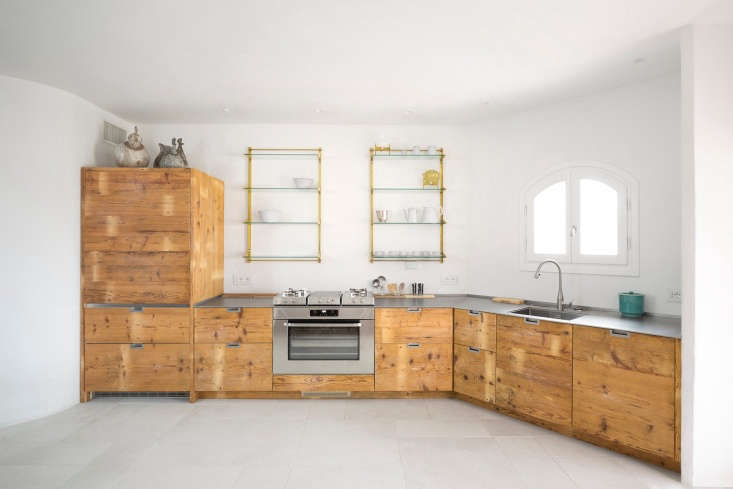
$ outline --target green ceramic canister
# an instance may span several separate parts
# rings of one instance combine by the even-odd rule
[[[622,316],[636,318],[641,317],[644,313],[644,295],[631,291],[619,293],[619,309]]]

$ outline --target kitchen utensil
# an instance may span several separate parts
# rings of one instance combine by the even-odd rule
[[[439,218],[440,213],[438,208],[432,207],[422,207],[422,222],[427,223],[436,223],[440,222],[440,216]]]
[[[374,289],[379,289],[380,287],[380,281],[376,278],[372,280],[371,285]]]
[[[619,293],[619,309],[622,316],[636,318],[643,316],[644,312],[644,295],[631,291],[629,292],[625,292]]]
[[[423,295],[424,291],[424,283],[418,283],[418,288],[417,286],[418,291],[418,295]]]
[[[279,210],[273,209],[265,209],[257,211],[261,221],[266,222],[276,222],[282,218],[282,214]]]
[[[380,286],[379,284],[380,289],[383,289],[386,282],[386,278],[384,276],[380,276],[376,278],[378,279]]]
[[[407,222],[414,223],[418,222],[418,208],[406,208],[402,210],[404,211],[405,219]]]
[[[388,292],[393,295],[397,295],[397,291],[398,291],[397,287],[398,287],[396,283],[389,283],[388,285],[387,283]]]
[[[405,287],[405,283],[403,282],[402,281],[399,285],[399,293],[401,296],[404,292]]]
[[[293,179],[296,187],[299,188],[312,188],[315,181],[311,178],[307,178],[297,177]]]
[[[376,211],[377,222],[383,223],[388,221],[390,217],[390,211],[386,209],[380,209]]]
[[[412,283],[411,286],[411,290],[413,295],[416,295],[417,293],[417,283]]]

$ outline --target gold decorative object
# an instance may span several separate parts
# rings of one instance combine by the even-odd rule
[[[247,231],[247,249],[244,257],[247,262],[264,261],[314,261],[320,263],[322,259],[321,252],[321,237],[322,205],[321,200],[322,190],[321,186],[322,168],[322,148],[257,148],[249,147],[246,154],[248,182],[244,188],[247,192],[247,218],[245,222]],[[318,208],[317,221],[303,223],[282,221],[275,224],[292,224],[296,225],[311,224],[317,226],[317,252],[312,256],[266,256],[252,255],[252,225],[260,223],[253,220],[253,191],[260,190],[283,190],[283,187],[256,187],[253,183],[253,159],[259,156],[303,156],[317,158],[318,174],[315,187],[300,187],[296,185],[292,190],[313,191],[317,193]]]
[[[435,170],[428,170],[422,174],[423,182],[423,187],[428,186],[438,186],[440,181],[440,177],[441,175],[439,171]]]

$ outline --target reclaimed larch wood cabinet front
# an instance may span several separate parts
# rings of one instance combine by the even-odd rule
[[[375,316],[375,391],[452,391],[453,310],[448,308],[376,308]]]
[[[461,309],[454,309],[454,347],[453,351],[454,361],[453,369],[454,379],[453,391],[485,402],[494,402],[495,398],[496,346],[496,323],[497,319],[495,314]]]
[[[82,168],[81,240],[82,364],[82,401],[93,391],[193,391],[191,305],[223,293],[223,182],[194,169],[174,169]]]
[[[500,315],[497,321],[496,396],[496,405],[531,419],[539,424],[546,425],[563,432],[570,432],[572,415],[572,325]]]
[[[195,316],[195,386],[197,391],[272,391],[272,308],[196,308],[194,312]]]
[[[675,381],[676,358],[675,351],[675,339],[636,333],[623,332],[575,325],[573,336],[573,430],[576,435],[594,442],[605,441],[615,447],[641,451],[674,465],[675,453],[676,390]]]

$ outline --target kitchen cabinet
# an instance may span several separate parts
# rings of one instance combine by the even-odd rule
[[[195,386],[197,391],[272,391],[272,343],[238,343],[234,342],[225,344],[195,344]]]
[[[496,405],[533,420],[539,424],[546,425],[560,431],[569,432],[571,428],[572,410],[572,349],[573,331],[571,325],[518,317],[499,315],[497,319],[496,392]]]
[[[272,391],[272,308],[194,308],[195,361],[195,387],[197,391]]]
[[[442,308],[435,309],[405,308],[376,308],[375,313],[375,391],[451,391],[453,382],[452,365],[453,331],[452,309]]]
[[[461,394],[486,402],[495,402],[496,348],[496,314],[457,309],[454,312],[454,338],[453,359],[454,391]]]
[[[676,390],[675,381],[676,359],[674,339],[635,333],[622,332],[575,325],[573,335],[573,429],[576,436],[594,441],[605,441],[616,447],[646,452],[664,459],[673,460],[675,456]]]
[[[189,391],[191,383],[191,362],[190,345],[186,344],[86,344],[85,349],[85,383],[87,391],[116,392],[121,391]]]
[[[223,293],[223,182],[194,169],[112,168],[82,168],[82,299],[84,303],[149,304],[191,304]]]
[[[121,307],[87,308],[84,315],[85,326],[84,330],[86,343],[189,343],[191,334],[190,317],[190,312],[187,308],[141,307]]]

